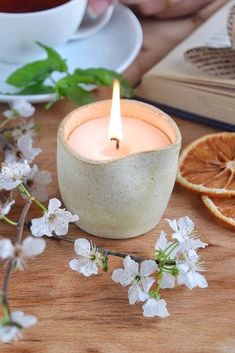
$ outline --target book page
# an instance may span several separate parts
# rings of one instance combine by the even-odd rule
[[[204,45],[209,47],[216,48],[220,48],[229,47],[231,46],[230,39],[227,32],[227,28],[222,27],[216,32],[207,40]]]
[[[188,82],[200,84],[212,85],[220,87],[231,88],[235,88],[235,80],[225,79],[207,74],[197,68],[192,64],[187,62],[184,57],[184,53],[189,49],[202,46],[223,47],[231,46],[227,31],[227,20],[230,9],[232,5],[235,5],[235,0],[231,0],[208,20],[204,23],[174,49],[158,64],[147,74],[182,82]]]

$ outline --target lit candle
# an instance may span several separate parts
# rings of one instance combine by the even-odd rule
[[[78,214],[80,218],[77,224],[80,228],[91,234],[102,237],[120,239],[131,238],[145,233],[158,224],[167,206],[175,181],[178,165],[178,158],[181,142],[180,132],[173,120],[165,113],[153,106],[132,100],[120,100],[119,87],[117,81],[114,85],[113,100],[106,100],[93,103],[83,106],[73,111],[62,121],[58,131],[57,162],[58,179],[61,195],[65,205],[72,213]]]
[[[118,81],[114,81],[113,94],[110,117],[101,117],[87,121],[74,129],[68,139],[69,146],[80,155],[92,160],[107,160],[114,159],[141,152],[155,150],[168,146],[172,143],[170,139],[165,132],[143,120],[130,117],[121,117],[120,94],[120,86]]]

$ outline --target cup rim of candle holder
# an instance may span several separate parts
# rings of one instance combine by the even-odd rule
[[[138,155],[153,153],[160,153],[165,150],[172,149],[181,144],[182,139],[180,130],[174,120],[167,114],[165,112],[150,104],[130,99],[121,99],[121,110],[125,116],[142,120],[160,129],[169,137],[171,144],[162,148],[132,153],[128,155],[106,160],[92,160],[80,154],[70,147],[68,140],[71,133],[79,126],[87,121],[96,119],[101,117],[105,114],[109,116],[112,100],[108,99],[87,104],[77,108],[66,115],[59,125],[57,137],[61,142],[66,150],[77,159],[81,160],[89,164],[97,165],[110,164]],[[161,126],[157,125],[160,121],[155,120],[157,124],[153,124],[154,118],[151,122],[150,116],[142,116],[126,114],[124,109],[127,105],[130,109],[132,105],[134,106],[139,105],[139,114],[141,114],[141,109],[149,112],[152,116],[159,117],[163,126],[163,122],[168,124],[168,134]],[[74,124],[78,117],[74,118],[78,111],[81,119],[82,117],[82,113],[87,117],[81,120],[79,124]],[[73,128],[67,129],[68,125],[71,121],[74,122]],[[105,108],[105,113],[100,108]],[[168,135],[170,134],[174,135],[174,137]]]

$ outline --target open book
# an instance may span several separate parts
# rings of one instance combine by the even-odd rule
[[[162,106],[171,108],[168,112],[194,120],[203,120],[209,123],[213,121],[215,125],[233,130],[235,130],[235,6],[235,1],[230,1],[175,48],[158,64],[145,75],[141,84],[137,90],[137,96],[149,101],[158,103]]]

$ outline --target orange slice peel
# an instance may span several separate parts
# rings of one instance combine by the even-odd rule
[[[206,195],[202,195],[202,200],[204,204],[208,210],[217,220],[220,223],[226,227],[230,228],[235,230],[235,197],[225,198],[212,198]]]
[[[204,136],[198,139],[185,148],[180,157],[179,164],[179,169],[177,177],[177,182],[188,189],[202,194],[206,194],[213,197],[230,197],[235,196],[235,133],[224,132],[222,133],[212,134]]]

